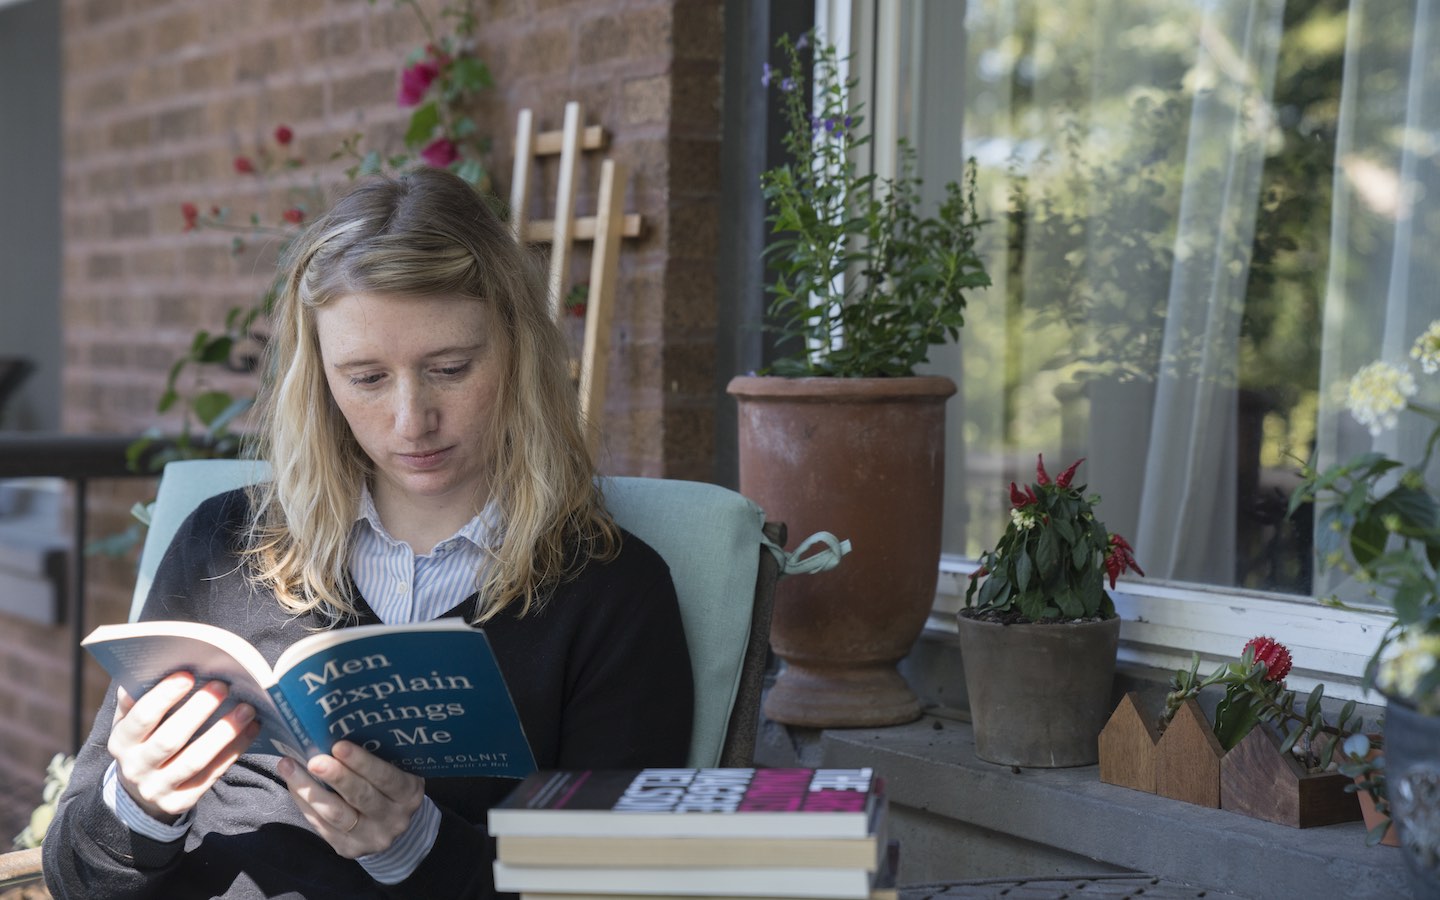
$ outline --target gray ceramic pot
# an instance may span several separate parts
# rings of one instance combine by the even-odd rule
[[[1015,766],[1053,768],[1095,764],[1098,759],[1098,737],[1112,711],[1111,692],[1121,619],[1072,623],[1002,625],[961,616],[957,619],[965,678],[978,756],[986,761]]]

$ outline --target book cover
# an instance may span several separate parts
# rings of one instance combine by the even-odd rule
[[[81,643],[132,696],[138,696],[171,672],[185,670],[196,675],[197,686],[218,678],[230,685],[230,695],[215,719],[236,702],[248,702],[257,709],[262,729],[249,752],[287,755],[302,761],[330,749],[337,740],[350,740],[405,770],[424,777],[465,776],[523,777],[535,771],[534,759],[508,689],[483,631],[455,618],[401,626],[375,625],[331,630],[310,635],[285,650],[272,670],[258,651],[235,634],[204,623],[155,621],[99,626]]]
[[[795,837],[866,837],[872,833],[872,814],[883,793],[883,782],[869,769],[809,769],[690,768],[676,769],[548,771],[532,774],[488,814],[490,834],[498,836],[725,837],[762,838]]]

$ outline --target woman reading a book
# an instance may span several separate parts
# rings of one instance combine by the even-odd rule
[[[456,615],[485,628],[541,770],[685,765],[693,700],[688,656],[669,570],[651,548],[618,528],[605,512],[581,429],[563,338],[551,317],[543,280],[507,228],[476,190],[448,172],[430,169],[363,183],[292,242],[274,312],[255,450],[273,465],[273,481],[206,500],[181,528],[158,570],[142,618],[211,622],[244,637],[272,663],[284,648],[314,631],[374,623],[410,623]],[[109,692],[44,845],[47,882],[55,896],[468,897],[493,894],[485,814],[516,782],[491,778],[418,778],[344,740],[306,764],[252,747],[255,711],[242,702],[211,723],[228,689],[181,672],[136,697]]]

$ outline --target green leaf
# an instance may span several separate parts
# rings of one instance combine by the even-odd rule
[[[236,418],[251,408],[254,403],[254,398],[246,396],[235,399],[208,422],[208,432],[212,438],[218,438],[221,431],[225,428]]]
[[[218,391],[208,391],[196,396],[191,402],[191,406],[201,422],[208,426],[232,404],[233,398],[228,392]]]
[[[382,171],[381,156],[378,151],[372,150],[366,153],[356,171],[357,176],[366,176],[376,174]]]
[[[488,68],[482,61],[471,56],[461,56],[454,61],[448,71],[454,82],[462,89],[469,92],[477,91],[492,86],[493,82]]]
[[[1324,691],[1324,683],[1316,685],[1308,697],[1305,708],[1304,718],[1308,720],[1313,720],[1320,711],[1320,706]]]
[[[1056,611],[1054,607],[1050,605],[1040,592],[1032,592],[1020,594],[1015,601],[1020,613],[1032,621],[1037,621],[1054,617]]]
[[[440,123],[440,116],[437,104],[433,100],[416,108],[412,114],[403,140],[407,146],[414,146],[427,143]]]
[[[1018,554],[1015,561],[1015,582],[1017,589],[1023,593],[1029,588],[1034,572],[1034,565],[1029,554],[1022,549]]]
[[[232,338],[223,335],[206,342],[200,349],[198,356],[198,361],[207,364],[225,363],[228,359],[234,342]]]
[[[467,159],[457,168],[456,173],[460,178],[473,185],[480,186],[485,182],[487,175],[483,165],[477,160]]]
[[[1077,596],[1067,585],[1054,592],[1053,600],[1062,615],[1068,618],[1077,618],[1085,616],[1088,612],[1081,598]]]
[[[1048,584],[1054,579],[1059,562],[1059,555],[1060,549],[1054,532],[1048,529],[1041,530],[1036,552],[1035,561],[1042,584]]]
[[[1282,742],[1278,752],[1285,754],[1289,754],[1305,730],[1303,723],[1296,723]]]
[[[1233,684],[1227,688],[1225,697],[1217,705],[1213,730],[1223,749],[1230,750],[1239,743],[1259,721],[1258,711],[1243,685]]]

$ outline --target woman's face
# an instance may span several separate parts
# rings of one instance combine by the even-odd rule
[[[503,336],[499,333],[492,304],[461,299],[397,297],[362,293],[344,296],[316,310],[316,321],[321,355],[330,392],[375,471],[373,491],[377,507],[388,528],[400,538],[403,524],[423,522],[452,532],[474,515],[486,500],[489,436],[506,354]]]

